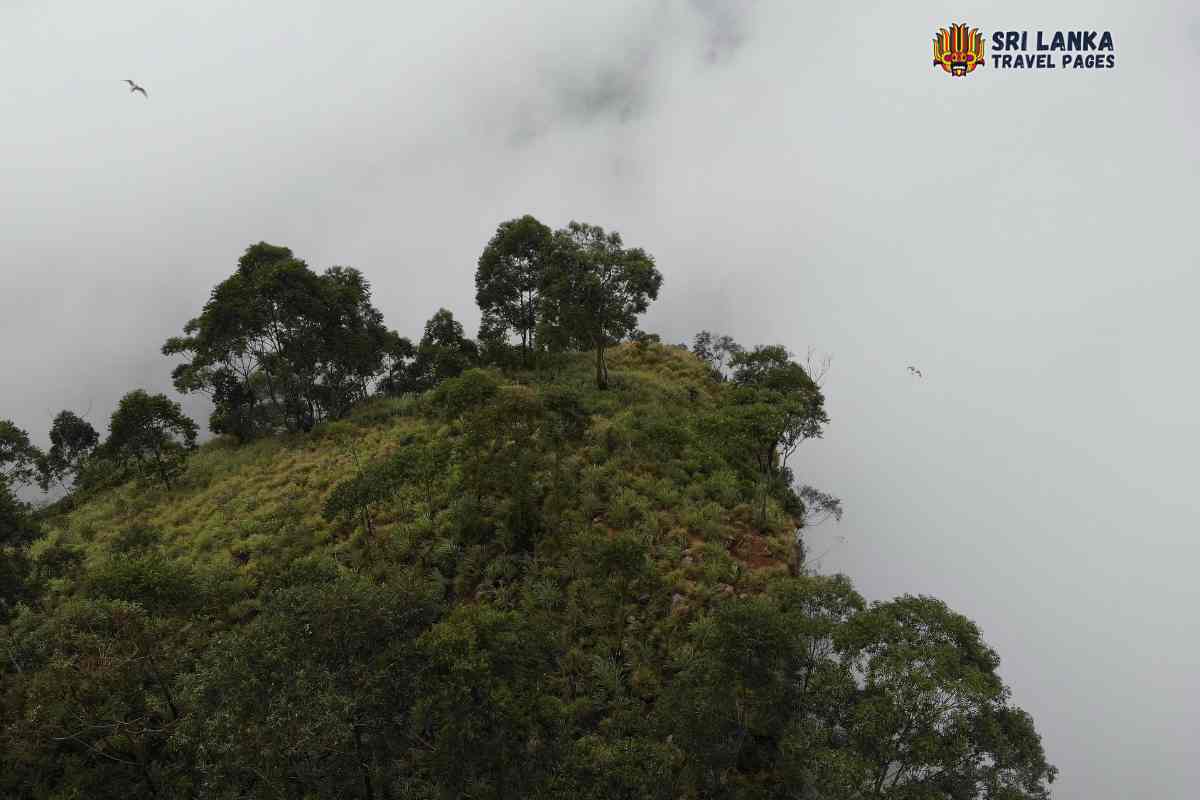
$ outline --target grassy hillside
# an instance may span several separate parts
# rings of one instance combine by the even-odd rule
[[[382,578],[395,559],[405,560],[449,535],[446,510],[431,515],[411,498],[399,498],[379,511],[375,541],[367,541],[363,527],[332,523],[322,518],[322,508],[333,486],[353,476],[360,465],[393,454],[407,437],[444,433],[445,422],[430,413],[429,402],[406,399],[378,399],[358,409],[351,419],[323,424],[312,434],[262,440],[239,446],[225,438],[208,443],[193,456],[179,488],[169,491],[150,482],[131,482],[91,497],[80,507],[48,522],[52,533],[34,548],[79,547],[89,563],[110,558],[113,543],[131,529],[146,528],[156,532],[166,557],[231,572],[250,591],[298,558],[325,555],[348,567]],[[685,427],[678,416],[710,412],[716,388],[704,365],[689,353],[673,347],[626,345],[614,350],[610,368],[615,391],[596,391],[588,355],[578,354],[551,381],[575,389],[592,420],[585,436],[562,461],[563,481],[577,488],[578,507],[563,524],[566,532],[637,536],[660,567],[674,576],[671,587],[700,601],[721,582],[746,590],[762,584],[760,572],[785,571],[797,522],[773,507],[774,526],[767,532],[753,530],[735,471],[683,446],[673,455],[656,448],[654,426]]]
[[[421,797],[745,797],[1041,797],[1052,774],[1028,717],[1008,703],[995,658],[971,623],[928,597],[867,606],[844,578],[807,575],[792,555],[803,508],[788,491],[764,494],[742,439],[728,436],[730,391],[703,362],[679,348],[630,343],[609,353],[609,389],[596,390],[591,355],[573,355],[538,373],[469,372],[419,396],[373,400],[311,432],[242,443],[219,439],[199,448],[172,489],[141,479],[93,492],[42,520],[45,533],[28,550],[34,600],[20,605],[0,634],[6,680],[0,707],[0,795],[16,797]]]

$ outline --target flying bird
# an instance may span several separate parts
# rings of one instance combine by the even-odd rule
[[[911,365],[907,367],[907,368],[910,373],[919,378],[923,378],[923,374],[919,369]]]
[[[138,85],[133,81],[129,79],[125,79],[130,86],[130,93],[138,92],[142,93],[144,97],[148,99],[148,94],[144,88]]]

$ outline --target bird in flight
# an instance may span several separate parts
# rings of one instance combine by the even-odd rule
[[[919,369],[911,365],[907,367],[907,368],[910,373],[919,378],[923,378],[923,374]]]
[[[148,99],[148,95],[145,89],[137,84],[133,81],[129,79],[125,79],[130,86],[130,93],[138,92],[142,93],[144,97]]]

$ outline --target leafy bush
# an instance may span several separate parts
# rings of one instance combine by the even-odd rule
[[[193,612],[206,601],[194,571],[188,566],[168,559],[157,553],[109,558],[88,570],[84,583],[85,591],[93,597],[134,602],[154,613],[169,614],[185,614]]]
[[[632,489],[622,488],[616,494],[609,507],[607,517],[610,524],[620,528],[631,528],[644,519],[650,512],[650,502]]]

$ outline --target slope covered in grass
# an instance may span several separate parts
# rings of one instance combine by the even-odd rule
[[[131,482],[99,494],[79,508],[51,521],[51,533],[38,548],[77,546],[89,562],[110,558],[114,541],[136,527],[154,530],[165,557],[231,571],[249,588],[300,558],[321,554],[360,571],[381,572],[390,562],[377,558],[381,548],[392,555],[448,536],[446,507],[429,511],[403,495],[379,510],[375,541],[364,540],[364,529],[322,519],[322,508],[333,486],[352,477],[362,465],[399,451],[407,437],[445,433],[445,421],[429,414],[430,402],[406,398],[373,400],[346,420],[323,424],[312,434],[260,440],[240,446],[225,438],[212,441],[195,453],[179,486],[169,491],[150,482]],[[754,569],[784,569],[797,522],[776,509],[772,531],[752,531],[735,471],[676,442],[675,458],[661,448],[664,429],[686,436],[687,427],[680,415],[698,417],[711,410],[715,386],[704,365],[684,350],[628,344],[617,350],[611,359],[612,391],[595,390],[587,355],[576,356],[547,382],[575,390],[591,419],[585,435],[562,460],[562,482],[575,488],[578,507],[567,526],[586,531],[637,535],[656,559],[679,562],[690,548],[704,555],[688,562],[706,569],[684,570],[679,590],[693,588],[704,575],[750,580]],[[453,488],[444,484],[440,505],[452,505]],[[510,382],[503,391],[519,391]]]
[[[647,342],[621,345],[609,354],[609,389],[595,389],[590,355],[570,355],[535,374],[471,370],[419,396],[373,400],[313,431],[241,444],[219,439],[200,448],[172,489],[137,480],[94,492],[43,521],[46,532],[28,551],[37,600],[19,606],[0,633],[6,681],[0,703],[0,794],[16,797],[544,798],[1041,797],[1051,775],[1029,717],[1008,703],[995,658],[970,622],[928,597],[867,606],[844,578],[806,575],[792,548],[804,509],[791,489],[764,488],[742,437],[727,434],[737,421],[730,387],[687,351]]]

